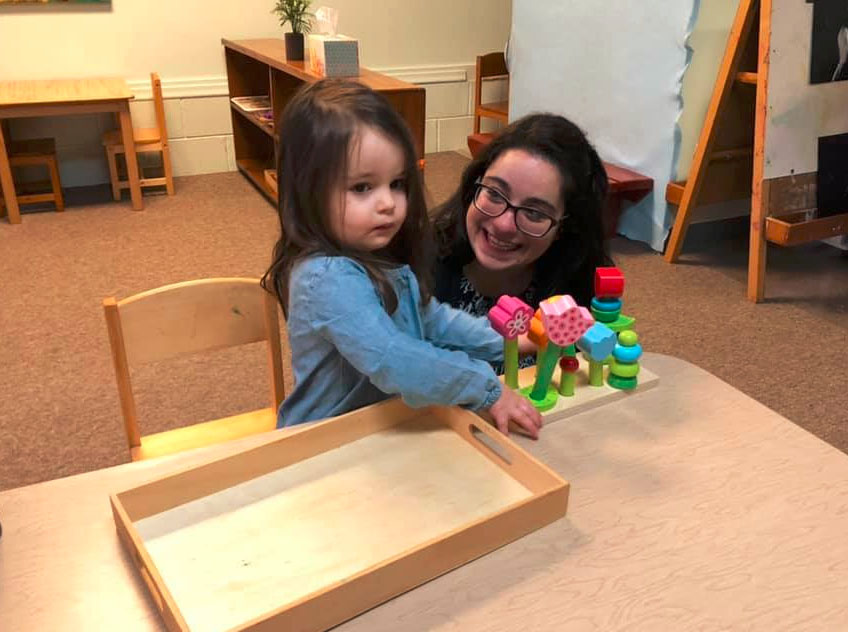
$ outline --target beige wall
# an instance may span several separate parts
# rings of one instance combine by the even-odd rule
[[[126,77],[137,96],[133,114],[137,127],[151,121],[148,72],[156,69],[162,78],[176,173],[184,175],[234,169],[231,134],[221,38],[282,37],[282,31],[270,11],[274,0],[113,0],[110,10],[67,7],[3,7],[0,11],[0,79],[13,79],[111,75]],[[425,86],[427,93],[426,147],[428,151],[462,149],[471,127],[471,84],[475,58],[479,53],[503,49],[511,24],[511,0],[317,0],[312,7],[324,4],[340,10],[339,31],[359,39],[361,65]],[[72,119],[18,121],[12,131],[19,137],[49,135],[56,136],[64,185],[70,186],[107,181],[105,163],[99,143],[100,132],[112,124],[107,117],[79,117]]]
[[[690,166],[726,45],[729,32],[740,0],[701,0],[697,22],[690,37],[689,44],[693,51],[691,63],[684,76],[682,89],[683,107],[679,123],[681,131],[681,145],[677,170],[677,179],[685,179]]]
[[[277,37],[281,31],[270,11],[274,0],[113,0],[110,11],[5,7],[0,14],[0,61],[4,78],[40,78],[86,74],[118,74],[130,79],[144,78],[154,67],[164,76],[186,77],[224,74],[220,38]],[[326,4],[340,10],[339,31],[361,39],[361,61],[368,67],[386,67],[470,63],[480,51],[503,49],[511,21],[510,0],[330,0],[326,2],[316,0],[312,6]]]

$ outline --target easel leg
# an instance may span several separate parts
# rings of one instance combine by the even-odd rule
[[[671,263],[676,262],[679,257],[682,246],[691,218],[691,202],[693,198],[690,187],[686,188],[690,190],[688,195],[684,194],[684,199],[678,208],[673,227],[665,252],[663,256],[666,262]]]
[[[764,298],[767,245],[765,237],[765,222],[768,206],[768,182],[761,179],[759,196],[755,188],[752,200],[749,246],[749,258],[747,296],[752,302],[761,302]]]
[[[765,221],[770,209],[769,196],[769,184],[765,177],[765,146],[766,124],[768,116],[768,88],[770,55],[772,0],[760,0],[760,14],[758,52],[758,76],[755,113],[754,149],[751,220],[749,242],[749,263],[747,297],[754,302],[761,302],[764,297],[766,254]]]

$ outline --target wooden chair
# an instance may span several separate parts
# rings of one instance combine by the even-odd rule
[[[284,387],[281,348],[276,299],[260,287],[258,279],[238,278],[212,278],[167,285],[117,301],[114,297],[106,298],[103,304],[124,423],[132,460],[147,459],[242,437],[274,429],[276,425],[277,410],[284,397]],[[140,434],[129,369],[131,365],[138,365],[196,353],[246,344],[264,340],[268,342],[271,404],[268,408],[144,436]]]
[[[65,211],[65,205],[58,168],[55,140],[52,137],[19,141],[9,141],[8,145],[10,166],[14,168],[18,167],[39,166],[47,167],[50,190],[46,192],[30,191],[24,190],[16,196],[19,205],[51,202],[55,204],[57,212]],[[8,120],[2,120],[3,132],[6,139],[10,139]],[[0,195],[0,216],[5,215],[5,203]]]
[[[470,152],[474,155],[493,138],[494,134],[481,132],[481,118],[489,118],[494,119],[505,125],[508,121],[508,99],[504,101],[482,103],[482,89],[484,81],[508,78],[508,71],[504,55],[501,51],[477,57],[474,90],[473,132],[467,139]]]
[[[170,154],[162,93],[161,82],[157,73],[151,73],[151,82],[155,115],[157,128],[134,129],[133,134],[137,153],[156,152],[161,152],[164,173],[164,177],[148,178],[142,177],[140,181],[141,187],[165,186],[169,196],[174,194],[173,174]],[[103,135],[102,143],[106,151],[113,197],[118,202],[121,197],[121,189],[129,189],[129,181],[119,179],[116,155],[125,153],[120,130],[110,130]]]

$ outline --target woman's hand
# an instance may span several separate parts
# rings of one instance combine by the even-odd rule
[[[527,399],[508,388],[504,387],[501,395],[495,403],[489,408],[489,412],[497,428],[504,434],[508,434],[510,422],[516,424],[520,432],[524,433],[537,440],[542,423],[542,416]]]
[[[526,334],[518,336],[518,342],[519,354],[523,356],[536,354],[538,348],[536,344],[532,342]]]

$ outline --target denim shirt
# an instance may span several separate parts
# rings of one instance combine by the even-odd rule
[[[503,341],[484,317],[474,317],[432,299],[422,308],[417,279],[408,266],[386,269],[386,276],[398,297],[398,306],[392,315],[386,312],[378,291],[364,267],[348,257],[312,256],[296,264],[291,272],[287,323],[296,387],[280,407],[277,426],[283,427],[342,414],[399,394],[408,405],[418,407],[434,404],[464,406],[475,410],[490,407],[501,396],[501,384],[488,362],[503,360]]]

